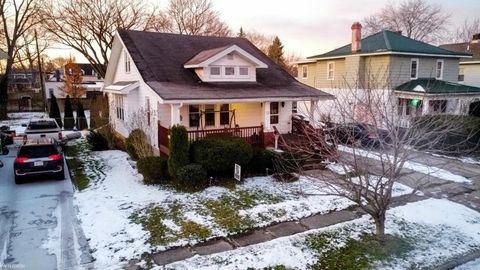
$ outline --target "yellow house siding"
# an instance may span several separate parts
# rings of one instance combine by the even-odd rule
[[[368,56],[364,58],[364,72],[363,77],[364,75],[363,82],[365,88],[385,89],[390,87],[389,81],[390,75],[390,66],[391,60],[390,56]]]
[[[346,71],[345,68],[345,59],[336,59],[332,60],[324,60],[316,62],[316,69],[314,81],[315,82],[313,86],[317,88],[339,88],[344,86],[344,79]],[[333,62],[335,67],[334,68],[334,76],[333,80],[327,80],[327,65],[329,62]]]
[[[461,64],[460,68],[463,70],[464,80],[462,83],[466,85],[477,86],[475,87],[480,87],[480,64]]]

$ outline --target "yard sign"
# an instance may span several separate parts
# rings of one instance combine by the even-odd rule
[[[239,181],[241,181],[241,166],[237,164],[235,164],[234,173],[234,178]]]

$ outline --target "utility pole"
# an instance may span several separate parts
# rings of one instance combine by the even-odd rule
[[[43,96],[43,103],[44,111],[47,112],[48,112],[47,103],[47,97],[45,89],[45,84],[41,58],[39,48],[37,35],[37,31],[36,30],[34,31],[35,37],[36,47],[38,62],[38,67],[40,75],[41,92]]]

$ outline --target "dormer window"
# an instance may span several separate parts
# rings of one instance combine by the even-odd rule
[[[248,76],[249,74],[248,69],[249,71],[248,67],[240,67],[239,70],[239,74],[242,76]]]
[[[205,82],[233,82],[237,81],[244,82],[256,82],[256,71],[260,68],[269,68],[266,64],[241,48],[237,45],[231,45],[218,48],[214,48],[198,52],[198,54],[184,64],[184,68],[190,69],[194,69],[199,79]]]
[[[225,67],[225,75],[228,76],[234,76],[235,74],[235,68],[233,67]]]
[[[217,66],[213,67],[210,67],[210,75],[216,76],[220,76],[221,74],[221,68]]]

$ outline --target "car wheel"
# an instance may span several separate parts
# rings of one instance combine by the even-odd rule
[[[15,184],[22,184],[24,182],[22,177],[15,175]]]
[[[59,180],[63,180],[65,179],[64,170],[63,170],[60,172],[56,173],[55,178],[55,179]]]

